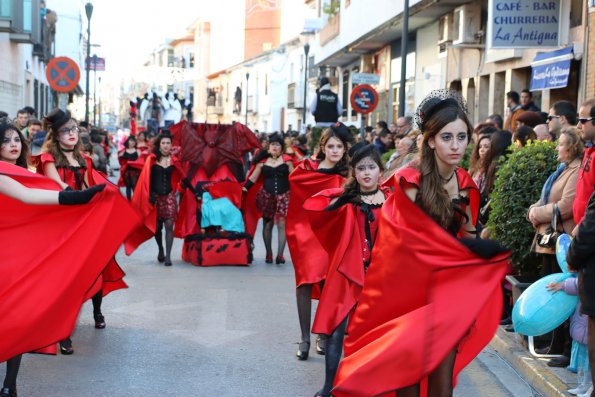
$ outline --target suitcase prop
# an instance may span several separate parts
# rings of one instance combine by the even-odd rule
[[[186,237],[184,243],[182,254],[182,259],[187,262],[191,263],[195,266],[210,266],[231,265],[248,266],[252,261],[252,238],[249,234],[243,233],[222,233],[210,234],[197,234]]]

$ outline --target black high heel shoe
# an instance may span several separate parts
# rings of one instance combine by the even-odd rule
[[[326,344],[327,340],[326,336],[318,335],[316,341],[316,350],[317,354],[321,355],[325,355],[326,349]]]
[[[11,389],[7,387],[5,387],[0,390],[0,397],[17,397],[17,393],[16,390]]]
[[[314,396],[315,397],[331,397],[331,394],[330,393],[326,393],[321,390],[317,392]]]
[[[164,253],[160,251],[157,258],[158,262],[161,263],[165,262],[165,255]]]
[[[68,338],[64,340],[59,342],[60,349],[60,353],[63,355],[71,355],[75,352],[72,346],[72,342],[70,338]]]
[[[164,264],[164,266],[172,266],[172,262],[170,261],[166,261]]]
[[[266,255],[265,259],[265,263],[269,264],[273,263],[273,260],[272,255]]]
[[[105,318],[104,317],[101,313],[96,313],[98,314],[94,314],[95,328],[98,329],[104,329],[106,326]]]
[[[308,341],[303,341],[299,343],[298,344],[298,349],[296,353],[296,357],[300,360],[307,360],[309,356],[310,342]]]
[[[276,264],[284,264],[285,262],[285,258],[282,256],[277,256],[276,259]]]

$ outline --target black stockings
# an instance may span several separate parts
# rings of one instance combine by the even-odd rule
[[[272,232],[274,224],[274,220],[272,219],[267,218],[263,218],[263,238],[265,246],[266,251],[266,255],[267,257],[271,257],[273,256],[272,249]]]
[[[448,354],[448,355],[428,377],[428,396],[437,397],[452,397],[453,390],[452,379],[457,350],[455,349]],[[397,397],[418,397],[420,393],[420,388],[419,383],[399,390],[397,392]]]
[[[93,313],[94,315],[101,314],[101,307],[103,296],[103,291],[99,289],[99,292],[95,294],[92,298],[93,309]]]
[[[302,337],[302,342],[309,342],[310,340],[311,317],[312,295],[312,284],[305,284],[296,288],[296,293],[298,313],[299,320]]]
[[[174,223],[173,219],[165,219],[163,220],[157,220],[155,237],[159,250],[159,256],[161,257],[165,255],[165,263],[171,263],[171,259],[170,256],[174,238]],[[164,252],[162,238],[162,230],[165,226],[165,253]]]
[[[348,321],[348,317],[346,317],[326,340],[325,365],[325,382],[323,388],[319,393],[323,396],[330,395],[341,358],[343,349],[343,342]]]
[[[16,383],[17,377],[21,362],[22,355],[18,355],[6,361],[6,376],[3,385],[4,388],[8,388],[16,392]]]
[[[133,176],[129,174],[125,174],[124,180],[126,188],[126,196],[129,201],[131,200],[133,191],[134,191],[136,184],[137,184],[138,176]]]
[[[272,244],[272,235],[273,227],[275,223],[273,219],[263,218],[263,238],[265,246],[267,257],[273,257]],[[286,243],[285,225],[286,223],[285,218],[281,218],[277,220],[278,244],[277,256],[283,256]]]

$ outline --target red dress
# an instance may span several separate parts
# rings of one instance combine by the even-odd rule
[[[356,310],[351,318],[345,343],[345,355],[337,373],[333,395],[339,397],[393,395],[394,391],[421,382],[421,396],[427,396],[427,377],[453,349],[458,348],[452,380],[456,383],[457,374],[489,343],[496,330],[502,311],[501,281],[506,272],[509,253],[501,253],[489,259],[481,259],[431,219],[428,215],[409,199],[402,188],[405,183],[419,186],[420,176],[416,168],[406,168],[399,171],[394,180],[398,182],[393,195],[387,200],[382,208],[377,239],[373,249],[372,261]],[[468,189],[474,224],[477,220],[479,193],[471,178],[463,169],[457,169],[460,190]]]
[[[56,167],[62,181],[67,184],[72,190],[81,190],[95,185],[104,183],[111,188],[119,191],[114,185],[98,172],[92,168],[92,162],[91,158],[87,156],[83,156],[86,162],[86,168],[78,167]],[[89,298],[91,297],[101,289],[104,296],[115,290],[128,288],[127,284],[123,281],[125,274],[115,259],[115,257],[112,257],[102,273],[102,277],[98,279],[96,284],[93,289],[94,293],[90,293]],[[39,155],[36,160],[38,173],[44,175],[44,169],[46,164],[56,162],[52,154],[46,152]],[[88,187],[84,179],[85,173],[87,175]]]
[[[377,229],[381,206],[370,206],[371,216],[364,212],[361,206],[346,204],[335,210],[326,210],[332,200],[342,194],[343,188],[324,190],[305,201],[304,206],[308,213],[312,229],[329,256],[329,269],[313,323],[312,332],[319,334],[331,334],[336,328],[355,307],[364,284],[365,269],[371,258],[370,246],[373,246],[377,233]],[[369,222],[369,241],[366,231],[366,222]]]
[[[341,187],[346,179],[339,174],[327,172],[331,170],[318,171],[318,162],[307,159],[300,163],[289,176],[291,194],[286,222],[286,236],[295,272],[296,282],[296,287],[306,284],[314,284],[312,298],[318,299],[321,291],[319,283],[324,280],[328,271],[328,265],[329,261],[327,253],[313,232],[306,212],[303,207],[304,201],[322,190]]]
[[[0,363],[22,353],[38,350],[56,343],[72,334],[81,306],[90,295],[97,281],[127,235],[139,223],[136,215],[116,188],[108,187],[87,204],[67,206],[26,204],[0,194],[0,206],[2,213],[0,224],[0,240],[4,242],[0,264],[0,357]],[[7,163],[0,161],[0,175],[8,176],[28,187],[60,191],[60,186],[53,180]]]

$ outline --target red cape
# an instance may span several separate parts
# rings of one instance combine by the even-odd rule
[[[141,171],[144,166],[145,161],[146,157],[146,152],[144,155],[142,152],[138,159],[134,161],[130,161],[126,159],[120,157],[125,150],[124,148],[118,152],[118,161],[120,165],[120,176],[117,185],[123,187],[125,186],[124,176],[128,168],[133,168]]]
[[[256,205],[256,196],[258,192],[262,187],[263,183],[263,176],[261,172],[261,175],[251,188],[244,195],[242,206],[242,209],[246,233],[250,234],[254,238],[259,219],[263,216],[262,215]],[[252,165],[247,175],[246,182],[248,180],[254,171],[256,165]],[[284,162],[293,161],[290,155],[283,154],[283,158]],[[259,162],[262,163],[266,162],[266,158]]]
[[[357,224],[355,209],[351,204],[343,205],[338,210],[327,211],[326,209],[334,198],[338,197],[344,190],[340,188],[324,190],[304,202],[304,209],[308,211],[309,220],[313,231],[323,247],[327,251],[329,259],[329,269],[317,309],[313,325],[312,332],[319,334],[331,334],[345,317],[353,310],[363,287],[365,274],[362,259],[362,251],[360,231]]]
[[[421,381],[422,396],[427,396],[427,377],[448,354],[458,345],[458,350],[453,376],[455,381],[458,374],[489,342],[496,331],[502,308],[501,281],[506,272],[508,253],[500,254],[490,259],[479,258],[439,226],[408,198],[398,184],[393,196],[388,199],[382,208],[378,235],[373,251],[372,260],[358,305],[351,319],[345,343],[345,355],[336,377],[333,393],[336,397],[357,396],[379,396]],[[410,177],[410,171],[404,171]]]
[[[138,246],[155,235],[156,228],[156,209],[154,205],[149,202],[150,192],[150,183],[151,167],[156,163],[156,158],[154,154],[150,154],[147,158],[135,189],[131,202],[132,206],[136,210],[143,222],[143,224],[132,233],[125,241],[125,251],[127,255],[131,255]],[[172,189],[177,190],[180,179],[183,178],[183,171],[178,160],[172,156],[172,163],[176,169],[172,175]],[[177,223],[184,212],[179,211]],[[175,235],[177,238],[182,236]]]
[[[336,174],[328,174],[316,171],[319,163],[306,159],[300,163],[289,176],[290,186],[290,197],[286,225],[286,236],[296,276],[296,286],[307,284],[314,284],[313,298],[317,299],[320,295],[320,287],[319,283],[325,279],[328,269],[328,255],[312,230],[307,214],[303,207],[305,200],[322,190],[341,187],[345,180],[343,176]]]
[[[0,239],[4,241],[0,271],[0,316],[5,320],[0,323],[0,363],[18,354],[36,350],[55,343],[71,335],[80,309],[92,288],[126,236],[138,223],[138,218],[126,201],[116,189],[107,188],[86,205],[63,206],[55,205],[31,205],[0,195],[0,204],[3,214],[0,226]],[[29,187],[60,191],[59,185],[51,179],[0,161],[0,174],[8,176]]]
[[[124,289],[128,288],[127,284],[123,281],[125,274],[113,256],[109,261],[101,277],[97,281],[93,287],[89,290],[87,298],[91,298],[96,293],[102,289],[102,295],[105,296],[110,293],[119,289]],[[106,184],[106,189],[115,191],[119,193],[119,189],[101,173],[94,169],[92,163],[92,159],[84,154],[84,158],[86,162],[87,170],[91,170],[87,174],[89,187],[100,184]],[[44,175],[44,164],[47,162],[55,162],[53,156],[49,153],[42,153],[37,156],[32,156],[32,163],[36,166],[38,174]],[[66,183],[70,184],[71,180],[67,180]]]

